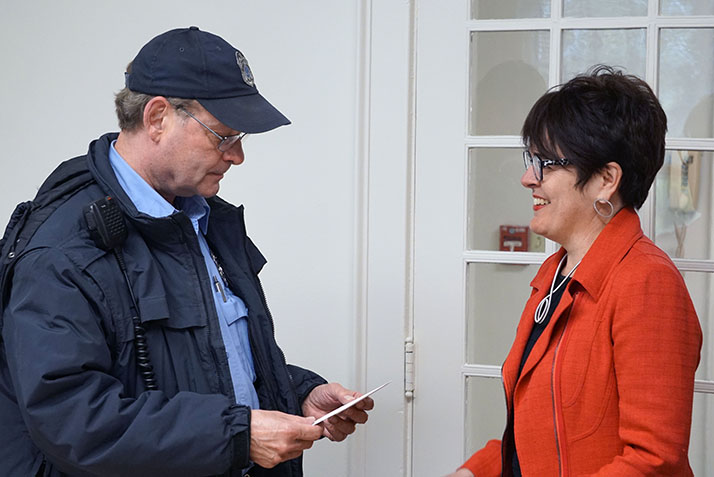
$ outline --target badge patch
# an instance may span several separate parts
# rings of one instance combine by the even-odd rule
[[[254,82],[254,78],[250,68],[248,64],[247,60],[240,51],[236,50],[235,55],[237,64],[241,71],[242,77],[245,83],[253,88],[255,86]]]

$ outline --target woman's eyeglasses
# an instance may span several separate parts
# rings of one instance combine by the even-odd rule
[[[539,182],[543,180],[543,169],[554,165],[565,166],[571,163],[567,158],[562,158],[554,160],[552,159],[542,159],[536,154],[531,154],[529,150],[523,150],[523,157],[525,169],[528,170],[528,168],[533,167],[535,177]]]

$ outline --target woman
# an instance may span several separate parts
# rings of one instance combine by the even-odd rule
[[[544,262],[532,283],[532,292],[521,317],[514,343],[502,367],[508,417],[502,441],[490,441],[467,461],[452,477],[590,475],[607,476],[692,476],[688,458],[694,378],[702,342],[701,328],[681,275],[667,255],[644,236],[635,209],[641,207],[665,155],[666,116],[652,90],[641,79],[601,66],[542,96],[531,109],[523,127],[525,171],[520,183],[532,191],[534,215],[530,224],[533,231],[563,245],[559,251]]]

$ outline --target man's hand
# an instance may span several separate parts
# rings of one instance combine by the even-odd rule
[[[311,416],[316,419],[360,396],[362,394],[347,389],[337,383],[330,383],[315,387],[302,404],[302,408],[304,416]],[[371,398],[367,397],[350,408],[328,419],[319,425],[325,429],[323,435],[334,441],[342,441],[350,434],[354,432],[357,424],[365,423],[368,418],[366,411],[373,408],[374,402]]]
[[[252,461],[264,468],[271,468],[284,461],[300,456],[304,450],[310,448],[315,440],[319,439],[322,435],[322,427],[312,425],[315,419],[296,416],[276,411],[251,410],[251,420],[250,457]]]
[[[460,468],[455,472],[444,477],[474,477],[474,474],[470,471],[469,470],[464,468]]]

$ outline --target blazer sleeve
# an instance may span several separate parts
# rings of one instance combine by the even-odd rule
[[[645,255],[634,263],[630,263],[619,271],[620,277],[613,281],[611,305],[611,328],[619,405],[619,435],[624,444],[623,452],[594,475],[643,476],[691,475],[687,454],[690,431],[695,371],[698,365],[702,343],[702,333],[695,310],[681,275],[671,262],[664,258]]]
[[[502,474],[501,446],[501,440],[490,440],[482,449],[474,453],[461,467],[467,469],[473,473],[475,477],[500,477]]]
[[[159,390],[142,392],[136,398],[128,396],[122,385],[111,373],[113,359],[102,325],[102,316],[108,316],[108,310],[98,287],[75,267],[63,253],[52,249],[43,249],[26,254],[16,265],[12,291],[4,315],[3,339],[7,363],[19,410],[33,443],[54,466],[71,475],[125,475],[142,476],[165,475],[217,475],[229,469],[245,467],[249,462],[250,408],[234,405],[223,395],[182,392],[170,397]]]

